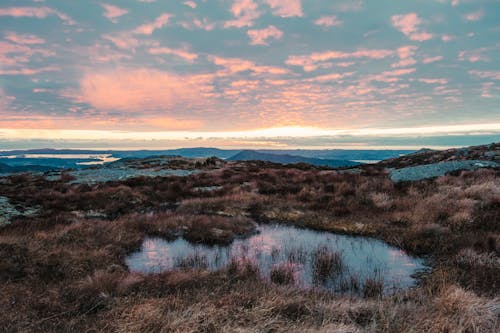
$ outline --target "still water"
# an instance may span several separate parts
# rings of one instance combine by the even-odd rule
[[[140,250],[127,257],[126,262],[130,270],[145,273],[156,273],[177,269],[194,268],[207,269],[213,271],[224,268],[232,261],[250,261],[257,265],[263,278],[268,279],[272,270],[284,265],[293,272],[295,285],[306,288],[324,288],[338,292],[349,292],[362,289],[368,278],[379,282],[385,293],[413,286],[416,282],[412,275],[416,272],[426,268],[422,259],[409,256],[403,251],[376,239],[341,235],[277,224],[272,225],[259,225],[257,234],[244,238],[237,239],[228,246],[212,246],[191,243],[182,238],[170,242],[160,238],[149,238],[145,239]],[[318,278],[318,253],[334,253],[341,257],[341,266],[326,277]]]

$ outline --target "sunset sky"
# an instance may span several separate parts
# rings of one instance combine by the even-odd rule
[[[0,149],[39,147],[95,147],[100,148],[209,146],[230,147],[302,148],[455,146],[500,141],[500,0],[353,0],[349,1],[319,0],[87,0],[2,0],[0,4]]]

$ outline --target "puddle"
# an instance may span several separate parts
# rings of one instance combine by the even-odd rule
[[[170,270],[189,268],[201,268],[213,271],[224,268],[231,262],[245,260],[249,260],[257,265],[263,278],[269,280],[271,275],[281,268],[292,274],[294,285],[306,288],[325,288],[336,292],[355,293],[362,293],[366,284],[374,281],[386,293],[414,286],[416,281],[412,276],[415,272],[426,268],[422,259],[409,256],[403,251],[376,239],[341,235],[282,225],[260,225],[258,229],[259,233],[243,239],[236,239],[230,246],[211,246],[190,243],[182,238],[170,242],[160,238],[148,238],[143,242],[141,250],[132,254],[125,259],[130,270],[146,273],[157,273]]]

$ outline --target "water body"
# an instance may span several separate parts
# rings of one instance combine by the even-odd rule
[[[130,270],[145,273],[154,273],[185,268],[187,262],[191,267],[206,269],[213,271],[226,267],[231,261],[249,260],[258,265],[263,278],[268,280],[272,270],[283,265],[293,270],[294,282],[298,287],[313,288],[324,288],[338,292],[349,292],[362,290],[368,278],[380,282],[385,293],[414,286],[417,281],[411,276],[416,272],[426,268],[422,259],[409,256],[404,251],[375,239],[342,235],[276,224],[274,225],[260,225],[258,229],[259,233],[246,238],[236,239],[230,246],[210,246],[191,243],[180,237],[171,242],[160,238],[149,238],[145,239],[140,250],[127,257],[126,262]],[[342,261],[342,268],[326,278],[319,279],[315,265],[318,251],[340,254]]]
[[[20,155],[10,155],[0,156],[0,159],[5,159],[8,161],[13,161],[17,160],[22,161],[31,160],[39,160],[41,164],[48,159],[64,160],[68,160],[75,161],[75,165],[88,166],[97,165],[101,165],[119,160],[121,159],[114,157],[110,154],[24,154]],[[78,162],[79,159],[82,162]]]

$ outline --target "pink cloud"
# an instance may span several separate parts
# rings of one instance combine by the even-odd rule
[[[245,71],[250,70],[255,67],[254,63],[250,61],[238,58],[227,58],[215,56],[209,56],[208,59],[212,62],[217,65],[222,66],[227,69],[231,73],[236,73]]]
[[[441,61],[443,58],[443,56],[436,56],[432,57],[427,57],[422,60],[422,63],[426,64],[433,63],[439,61]]]
[[[225,22],[224,27],[228,28],[231,27],[240,28],[245,27],[249,27],[253,26],[255,19],[259,18],[261,14],[258,8],[258,4],[252,0],[235,0],[231,8],[231,12],[236,19]]]
[[[154,22],[144,24],[136,28],[134,31],[135,34],[150,35],[156,30],[161,28],[167,24],[172,15],[168,13],[163,13],[153,21]]]
[[[5,39],[17,44],[28,45],[41,44],[45,43],[45,40],[34,35],[28,34],[17,34],[13,32],[7,32],[5,35]]]
[[[414,68],[410,68],[406,69],[402,69],[390,71],[386,71],[382,73],[382,75],[387,76],[401,76],[410,74],[415,72],[417,70]]]
[[[142,69],[121,69],[108,72],[87,72],[80,81],[80,89],[73,97],[76,101],[87,103],[100,110],[117,110],[129,112],[153,113],[174,111],[176,107],[181,106],[185,111],[208,102],[205,95],[212,92],[212,77],[207,75],[180,75],[163,71],[146,68]]]
[[[334,7],[337,11],[344,12],[355,12],[363,10],[363,1],[361,0],[350,0],[345,2],[336,4]]]
[[[113,23],[117,23],[117,18],[124,15],[128,13],[129,11],[113,5],[103,3],[99,4],[102,6],[105,11],[103,15],[107,18]]]
[[[473,76],[476,76],[483,79],[500,80],[500,71],[484,71],[472,70],[468,72],[470,73],[469,74]]]
[[[226,73],[219,73],[219,75],[235,74],[241,72],[250,71],[259,74],[263,74],[280,75],[288,73],[288,70],[280,67],[270,66],[261,66],[257,65],[253,62],[248,60],[237,58],[227,58],[216,56],[209,56],[208,60],[219,66],[225,67]]]
[[[282,38],[283,36],[283,31],[279,30],[279,29],[272,25],[268,27],[263,29],[257,30],[249,30],[247,33],[251,40],[251,44],[254,45],[268,45],[270,39],[278,40]]]
[[[394,67],[405,67],[413,65],[417,62],[416,61],[413,57],[418,47],[410,45],[406,46],[404,46],[397,49],[397,53],[400,59],[401,60],[397,63],[390,66]]]
[[[68,25],[72,25],[76,24],[74,20],[67,15],[57,10],[55,10],[49,7],[8,7],[6,8],[0,8],[0,16],[9,16],[18,18],[21,17],[32,17],[40,19],[45,18],[52,15],[56,16]]]
[[[428,40],[433,38],[433,35],[424,31],[420,30],[419,26],[423,23],[416,13],[408,13],[410,14],[399,15],[395,15],[391,17],[391,22],[394,27],[405,35],[411,40],[418,41],[423,41]]]
[[[453,40],[457,38],[456,37],[451,35],[450,35],[445,34],[441,36],[441,40],[444,42],[448,42]]]
[[[314,21],[315,24],[320,26],[327,27],[339,26],[343,24],[344,23],[340,20],[334,15],[332,16],[323,16]]]
[[[480,10],[466,14],[465,16],[464,14],[464,19],[468,21],[478,21],[484,16],[484,12],[483,9],[480,9]]]
[[[196,2],[192,1],[185,1],[184,4],[189,7],[193,9],[195,9],[197,6]]]
[[[30,68],[10,69],[0,69],[0,75],[24,75],[29,76],[47,72],[59,71],[62,70],[58,67],[54,66],[45,66],[47,67],[33,68],[35,69]]]
[[[178,57],[182,58],[190,62],[194,62],[198,57],[198,55],[182,49],[175,49],[164,47],[155,47],[149,49],[148,52],[153,55],[160,55],[165,54],[174,55]]]
[[[433,78],[421,78],[417,80],[422,83],[431,84],[437,84],[444,85],[448,83],[449,82],[445,79]]]
[[[351,76],[355,73],[353,72],[350,72],[346,73],[334,73],[322,75],[306,80],[309,82],[323,82],[334,81],[338,81],[346,77]]]
[[[413,34],[410,37],[411,40],[416,41],[422,42],[423,41],[429,40],[433,38],[433,35],[430,33],[424,32],[421,32]]]
[[[196,18],[192,20],[194,21],[184,21],[180,23],[180,24],[183,28],[188,30],[201,29],[207,31],[211,31],[216,27],[216,23],[209,22],[207,18],[199,19]]]
[[[460,61],[468,61],[472,63],[479,62],[486,62],[490,61],[489,57],[483,54],[484,52],[488,51],[488,48],[479,48],[481,49],[471,50],[466,50],[460,51],[458,57]]]
[[[103,35],[102,38],[111,42],[117,47],[121,49],[134,50],[137,46],[141,45],[140,44],[139,40],[135,38],[130,36],[130,34],[126,33],[120,33],[122,34],[112,35]]]
[[[273,14],[278,16],[285,17],[292,17],[296,16],[300,17],[303,16],[301,0],[264,0],[264,2],[268,4],[271,8],[273,12]]]
[[[191,130],[200,128],[203,124],[202,120],[196,119],[191,120],[189,119],[177,119],[172,117],[165,116],[161,117],[156,117],[152,118],[140,119],[140,121],[152,129],[173,130]]]
[[[304,71],[312,71],[317,69],[332,66],[328,64],[326,65],[321,63],[330,60],[345,59],[358,58],[381,59],[394,55],[396,53],[392,50],[376,49],[363,49],[352,52],[332,51],[319,52],[308,55],[299,55],[301,56],[293,55],[289,56],[286,62],[287,65],[303,67]]]
[[[20,71],[19,67],[25,67],[26,65],[35,54],[43,57],[49,57],[55,54],[53,51],[42,48],[34,47],[38,44],[15,43],[0,41],[0,62],[4,71]],[[18,42],[28,42],[32,43],[38,40],[33,40],[33,38],[29,37],[21,37],[17,35],[11,35],[10,37]]]

